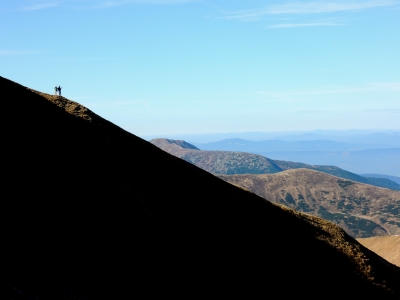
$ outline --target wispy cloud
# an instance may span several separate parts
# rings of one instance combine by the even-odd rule
[[[270,15],[277,15],[312,14],[331,13],[335,12],[354,11],[382,7],[393,6],[397,4],[397,1],[391,0],[370,0],[372,1],[342,2],[337,1],[333,2],[302,2],[304,3],[297,2],[275,5],[269,5],[262,8],[251,10],[244,10],[231,12],[226,14],[221,18],[228,19],[235,19],[241,21],[254,21],[262,19],[263,16]]]
[[[115,101],[105,101],[85,102],[85,105],[92,107],[106,107],[127,106],[132,106],[130,105],[139,106],[143,106],[147,108],[151,107],[150,106],[149,102],[146,100],[119,100]],[[92,99],[95,97],[71,97],[71,99],[76,100],[85,100]]]
[[[36,3],[28,5],[22,7],[22,10],[26,11],[30,11],[41,10],[56,7],[60,5],[61,3],[57,1],[58,2],[46,2]]]
[[[286,28],[305,27],[326,26],[341,26],[346,25],[342,23],[324,22],[313,22],[311,23],[288,23],[271,25],[266,28],[268,28],[272,29],[277,28]]]
[[[320,95],[343,94],[358,93],[381,92],[400,92],[400,82],[392,82],[388,83],[372,83],[367,85],[354,87],[346,87],[328,88],[309,90],[286,92],[259,91],[258,94],[275,98],[285,98],[295,96],[305,96]]]
[[[50,59],[47,61],[52,62],[79,62],[96,61],[104,61],[115,60],[119,60],[122,58],[73,58],[69,59]]]
[[[62,6],[67,7],[74,9],[83,9],[104,8],[108,8],[125,5],[142,4],[162,5],[175,4],[182,4],[203,1],[201,0],[110,0],[106,1],[102,0],[65,0],[51,1],[35,0],[31,0],[21,7],[21,10],[25,11],[29,11],[42,10]]]
[[[32,51],[28,51],[12,50],[0,50],[0,55],[26,55],[38,53],[39,52]]]
[[[296,111],[296,113],[313,114],[340,114],[352,114],[354,113],[354,109],[352,110],[338,110],[332,109],[334,110],[300,110]],[[356,108],[357,112],[372,113],[376,113],[380,112],[385,113],[398,113],[400,112],[400,108],[396,108],[378,109],[362,109]]]
[[[389,108],[385,109],[365,109],[360,111],[369,112],[392,112],[396,113],[400,112],[400,108]]]
[[[99,8],[105,8],[119,6],[131,4],[148,4],[159,5],[178,4],[182,4],[201,1],[202,0],[114,0],[110,1],[103,1],[97,4],[96,7]]]
[[[91,96],[72,96],[69,98],[75,100],[73,101],[78,101],[92,99],[95,97]]]
[[[340,111],[326,110],[302,110],[300,111],[296,111],[296,113],[308,113],[315,114],[315,113],[319,114],[323,113],[330,114],[336,114]],[[342,113],[342,111],[339,112]]]

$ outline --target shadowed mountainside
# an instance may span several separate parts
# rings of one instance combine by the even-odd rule
[[[360,238],[356,240],[366,247],[384,258],[388,261],[400,267],[400,235],[392,235],[390,236],[379,236],[367,238]]]
[[[183,159],[211,173],[232,175],[233,174],[270,174],[280,172],[284,170],[292,169],[305,168],[315,170],[347,179],[359,182],[396,190],[400,190],[400,185],[388,179],[368,178],[349,172],[334,166],[328,166],[310,165],[302,163],[287,161],[273,160],[257,154],[243,152],[227,151],[206,151],[200,150],[191,144],[184,141],[160,138],[149,141],[161,149],[175,156]]]
[[[220,178],[239,186],[243,187],[266,199],[295,209],[299,211],[321,217],[337,224],[352,236],[357,237],[369,237],[377,235],[400,234],[400,192],[384,189],[347,180],[312,170],[304,169],[293,169],[274,174],[250,175],[237,175],[233,176],[219,175]]]
[[[2,140],[4,146],[3,189],[0,211],[0,298],[5,299],[122,299],[134,296],[178,294],[193,297],[201,294],[228,295],[277,295],[281,297],[306,296],[310,299],[319,299],[328,292],[331,297],[378,297],[386,299],[399,299],[400,269],[365,248],[332,223],[276,205],[220,179],[159,149],[153,145],[123,130],[76,103],[60,97],[37,93],[0,76],[0,91],[4,110]]]

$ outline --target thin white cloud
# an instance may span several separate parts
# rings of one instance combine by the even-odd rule
[[[202,0],[116,0],[112,1],[102,1],[94,7],[99,8],[106,8],[119,6],[131,4],[150,4],[157,5],[178,4],[182,4],[201,1]]]
[[[364,109],[360,111],[369,112],[392,112],[396,113],[400,112],[400,108],[389,108],[385,109]]]
[[[26,55],[38,53],[39,52],[31,51],[27,51],[11,50],[0,50],[0,55]]]
[[[326,26],[342,26],[346,24],[327,22],[314,22],[312,23],[288,23],[271,25],[266,28],[268,28],[272,29],[279,28],[286,28],[305,27]]]
[[[178,4],[183,3],[198,2],[202,0],[127,0],[123,2],[131,3],[135,3],[154,4]]]
[[[342,2],[337,1],[333,2],[302,2],[304,3],[297,2],[275,5],[269,5],[260,9],[236,11],[228,13],[221,18],[228,19],[235,19],[241,21],[253,21],[262,19],[263,16],[270,15],[277,15],[310,14],[315,14],[339,12],[350,11],[354,11],[373,8],[393,6],[397,4],[397,1],[391,0],[370,0],[372,1]]]
[[[322,114],[320,113],[333,114],[340,114],[351,113],[351,114],[356,110],[359,112],[372,113],[384,112],[393,113],[398,113],[400,112],[400,108],[396,108],[378,109],[363,109],[355,108],[357,109],[350,110],[344,110],[346,111],[340,110],[299,110],[295,112],[298,113],[315,113]]]
[[[30,11],[41,10],[56,7],[60,5],[60,2],[43,2],[41,3],[37,3],[25,6],[22,7],[22,10],[26,11]]]
[[[95,61],[104,61],[115,60],[119,60],[122,58],[73,58],[69,59],[51,59],[47,61],[52,62],[78,62]]]
[[[107,107],[126,106],[132,106],[130,105],[141,106],[150,107],[150,105],[148,101],[144,100],[121,100],[117,101],[107,101],[91,102],[89,101],[85,103],[85,106],[96,107]],[[75,100],[84,100],[93,98],[95,97],[81,97],[78,99],[79,97],[74,97],[76,98],[71,97],[70,99]]]
[[[73,9],[84,9],[103,8],[107,8],[125,5],[136,4],[150,4],[157,5],[178,4],[182,4],[203,1],[201,0],[111,0],[107,1],[101,0],[65,0],[51,1],[35,0],[31,0],[21,7],[20,10],[27,11],[31,11],[47,9],[62,6],[67,6]]]
[[[296,111],[296,113],[312,113],[312,114],[316,113],[320,114],[323,113],[330,114],[334,114],[338,113],[338,111],[328,110],[303,110],[301,111]],[[341,111],[340,113],[342,113]]]
[[[354,87],[346,87],[330,88],[300,91],[286,92],[259,91],[258,94],[275,98],[283,98],[295,96],[303,96],[322,95],[341,94],[358,93],[381,92],[400,92],[400,82],[392,82],[388,83],[374,83],[362,86]]]
[[[75,100],[74,101],[86,100],[88,99],[92,99],[95,97],[91,96],[73,96],[71,97],[68,98]]]

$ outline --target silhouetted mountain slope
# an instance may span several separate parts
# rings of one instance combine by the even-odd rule
[[[337,224],[347,232],[354,237],[368,237],[380,235],[391,235],[400,234],[400,193],[390,190],[354,182],[309,169],[294,169],[274,174],[244,175],[227,176],[222,174],[218,176],[223,179],[234,184],[245,188],[264,198],[309,214],[321,217]]]
[[[237,188],[127,132],[73,102],[54,96],[39,94],[6,79],[0,77],[0,91],[4,113],[2,137],[4,158],[3,195],[0,208],[0,299],[116,299],[155,294],[183,294],[192,298],[201,294],[228,296],[233,295],[278,295],[283,298],[298,296],[316,299],[327,293],[332,297],[378,297],[386,299],[399,299],[400,270],[361,245],[332,223],[278,206],[242,189]]]

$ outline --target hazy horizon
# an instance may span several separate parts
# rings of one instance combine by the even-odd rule
[[[106,1],[98,0],[22,0],[5,2],[0,6],[1,24],[0,63],[2,76],[34,89],[52,94],[56,85],[62,85],[62,95],[80,103],[119,126],[139,136],[160,135],[172,135],[182,132],[193,134],[227,132],[277,131],[327,129],[337,130],[354,129],[387,129],[400,130],[400,58],[400,40],[397,35],[400,30],[400,0],[335,1],[264,1],[258,0],[229,2],[217,0],[143,0]]]
[[[365,135],[377,133],[400,133],[400,130],[392,129],[347,129],[339,130],[327,129],[325,130],[319,129],[313,130],[297,130],[275,131],[258,131],[236,132],[223,132],[201,133],[175,133],[165,134],[137,135],[146,140],[150,140],[156,138],[181,139],[184,140],[189,138],[188,142],[201,143],[207,143],[219,141],[226,139],[236,138],[249,140],[250,141],[261,141],[270,139],[281,138],[287,136],[298,136],[312,134],[323,137],[336,136],[344,136]]]

